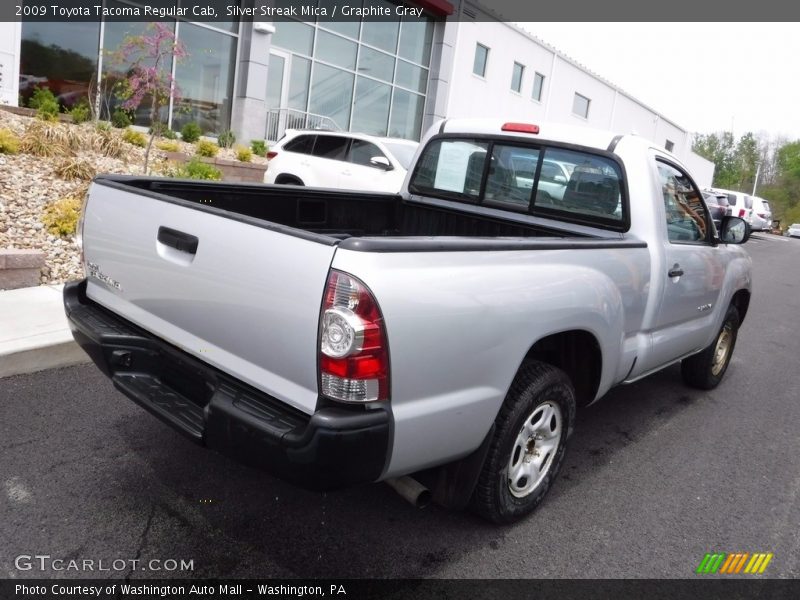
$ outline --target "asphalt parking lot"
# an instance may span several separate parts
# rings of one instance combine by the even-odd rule
[[[46,554],[61,559],[193,561],[193,571],[107,571],[92,574],[101,577],[446,577],[450,578],[629,577],[691,577],[706,552],[774,552],[766,577],[800,577],[800,400],[800,330],[800,241],[761,235],[746,244],[754,260],[754,296],[723,385],[708,394],[683,387],[676,366],[640,382],[613,390],[605,399],[580,413],[562,474],[542,506],[527,521],[498,528],[466,513],[449,512],[434,506],[421,511],[411,507],[385,485],[371,485],[325,494],[304,491],[196,446],[121,396],[93,365],[0,379],[0,577],[80,577],[88,573],[15,568],[18,555]]]

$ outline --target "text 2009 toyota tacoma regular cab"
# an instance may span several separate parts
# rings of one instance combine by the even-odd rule
[[[75,338],[120,391],[192,439],[310,487],[327,488],[423,473],[435,500],[451,508],[467,506],[495,522],[510,522],[530,512],[541,500],[559,471],[576,410],[603,396],[614,385],[639,379],[680,360],[685,383],[706,390],[718,385],[726,370],[750,299],[751,263],[739,245],[750,235],[744,220],[729,217],[715,230],[696,184],[677,159],[641,138],[559,126],[448,119],[426,136],[400,196],[284,186],[237,185],[151,178],[99,176],[90,189],[81,227],[87,279],[65,286],[65,305]]]

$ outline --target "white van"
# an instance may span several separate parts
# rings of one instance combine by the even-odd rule
[[[772,225],[772,216],[771,209],[767,200],[756,196],[749,197],[752,201],[752,213],[750,219],[747,221],[750,223],[752,231],[759,231],[770,230]]]

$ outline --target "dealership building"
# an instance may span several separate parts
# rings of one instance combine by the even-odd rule
[[[187,50],[187,58],[170,65],[182,97],[163,109],[161,118],[177,131],[187,122],[196,121],[209,136],[231,129],[240,141],[261,138],[274,142],[289,127],[329,128],[416,139],[437,119],[453,117],[491,117],[532,122],[551,121],[639,134],[674,153],[686,163],[701,185],[710,184],[714,165],[691,152],[691,133],[515,24],[500,21],[478,3],[461,0],[423,0],[406,3],[372,0],[367,3],[390,15],[379,20],[339,21],[320,16],[261,20],[192,21],[190,16],[164,20]],[[60,22],[0,22],[0,104],[14,105],[30,96],[35,86],[51,88],[65,108],[81,100],[98,80],[110,80],[125,69],[111,57],[126,36],[144,33],[148,23],[105,20]],[[304,1],[330,16],[337,0]],[[139,7],[134,0],[104,0],[112,10]],[[546,35],[547,23],[529,23],[525,29]],[[136,124],[146,125],[148,110],[132,115]],[[243,0],[241,7],[259,9],[260,0]],[[114,109],[114,97],[104,102],[106,111]],[[292,2],[271,2],[269,7],[290,6]]]

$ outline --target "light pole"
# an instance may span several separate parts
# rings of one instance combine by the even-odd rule
[[[757,187],[758,179],[760,172],[761,162],[760,160],[757,164],[757,171],[755,177],[753,188],[751,196],[755,196]]]

